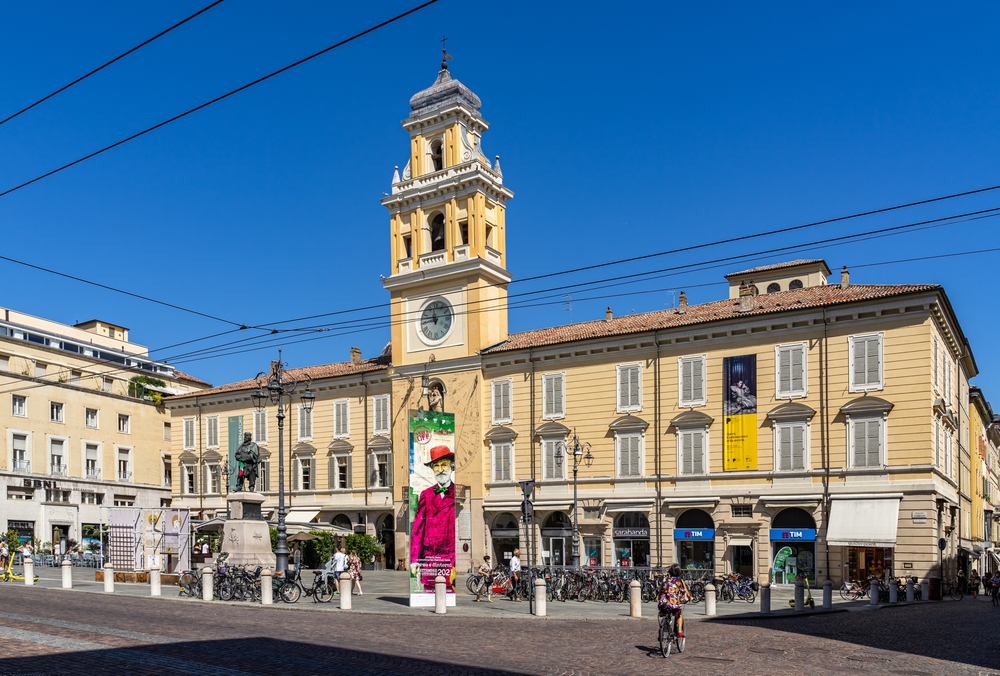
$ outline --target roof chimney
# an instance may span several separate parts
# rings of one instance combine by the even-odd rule
[[[613,314],[612,309],[609,305],[606,310],[606,321],[611,321],[613,318]]]
[[[678,314],[686,314],[688,307],[688,301],[686,293],[687,292],[681,291],[679,297]]]
[[[350,347],[350,360],[352,364],[360,364],[362,359],[362,353],[360,348],[356,347]]]
[[[840,288],[845,290],[850,284],[850,275],[847,267],[843,265],[841,273]]]
[[[741,284],[739,288],[739,312],[747,312],[754,309],[754,302],[755,288],[752,283],[748,283],[744,281]]]

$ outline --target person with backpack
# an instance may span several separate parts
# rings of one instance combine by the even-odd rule
[[[683,627],[682,604],[688,602],[692,597],[685,582],[681,576],[681,567],[675,563],[669,567],[668,571],[662,582],[659,597],[658,608],[660,616],[672,613],[677,615],[677,638],[685,638]]]

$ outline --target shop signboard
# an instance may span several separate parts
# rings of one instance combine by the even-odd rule
[[[409,465],[410,583],[410,606],[433,606],[435,578],[439,575],[446,579],[448,587],[447,605],[455,605],[456,549],[456,488],[454,482],[455,458],[455,414],[434,411],[410,410],[409,415]]]
[[[772,528],[770,531],[770,541],[815,541],[816,537],[816,529],[793,529],[789,528],[781,529],[776,529]]]
[[[612,536],[616,539],[649,539],[649,527],[614,527],[612,530]]]
[[[757,405],[756,354],[723,358],[723,406],[724,410],[723,435],[724,471],[758,470],[757,427]]]
[[[674,528],[674,540],[697,541],[705,541],[714,540],[715,536],[715,528],[692,529]]]

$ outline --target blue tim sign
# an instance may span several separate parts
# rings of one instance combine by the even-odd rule
[[[793,529],[789,528],[783,529],[776,529],[772,528],[770,531],[770,541],[815,541],[816,537],[816,529]]]
[[[692,529],[674,528],[674,539],[681,541],[709,541],[714,540],[714,529]]]

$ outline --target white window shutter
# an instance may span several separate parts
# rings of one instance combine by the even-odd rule
[[[867,421],[867,442],[866,446],[867,454],[867,466],[872,467],[879,466],[880,462],[881,428],[880,421],[874,420]]]
[[[792,348],[789,353],[790,361],[790,391],[797,394],[804,393],[805,387],[805,346],[801,345]]]
[[[618,367],[618,391],[619,409],[623,409],[631,405],[629,382],[630,369],[626,367]]]
[[[701,402],[705,400],[704,383],[704,376],[705,362],[704,358],[699,358],[692,361],[692,374],[691,401],[696,402]]]
[[[871,337],[865,340],[866,346],[866,367],[867,371],[866,378],[866,384],[871,386],[879,383],[880,379],[879,375],[881,370],[881,366],[879,356],[879,337]]]
[[[509,380],[502,383],[502,387],[501,388],[503,397],[502,416],[505,421],[512,421],[512,381]]]
[[[805,453],[805,425],[795,425],[791,427],[791,436],[790,440],[791,452],[791,464],[790,469],[797,470],[805,469],[804,457]]]
[[[865,466],[866,456],[866,440],[867,438],[866,421],[855,421],[852,426],[853,428],[853,462],[854,466],[859,467]]]
[[[564,415],[564,390],[563,375],[557,375],[554,379],[555,387],[555,414],[560,415]]]
[[[494,423],[503,419],[502,410],[502,389],[500,381],[493,381],[493,417]]]
[[[787,395],[792,389],[791,375],[792,367],[792,348],[788,347],[783,347],[778,349],[778,385],[779,395]]]
[[[640,366],[634,366],[629,369],[629,406],[635,408],[639,407],[641,404],[640,379]]]
[[[700,432],[694,432],[692,435],[692,473],[696,474],[700,474],[704,473],[704,434]]]
[[[939,341],[936,335],[933,339],[932,365],[933,375],[933,384],[935,392],[939,391]]]
[[[779,470],[788,470],[793,468],[792,451],[792,426],[787,425],[779,427]]]
[[[681,397],[682,403],[687,403],[694,400],[693,387],[693,378],[694,362],[691,360],[683,360],[681,363]]]
[[[693,474],[693,433],[689,432],[683,432],[680,434],[681,448],[681,474]]]
[[[855,387],[861,387],[865,385],[865,379],[867,371],[865,361],[865,341],[861,339],[853,339],[852,358],[852,379]]]

